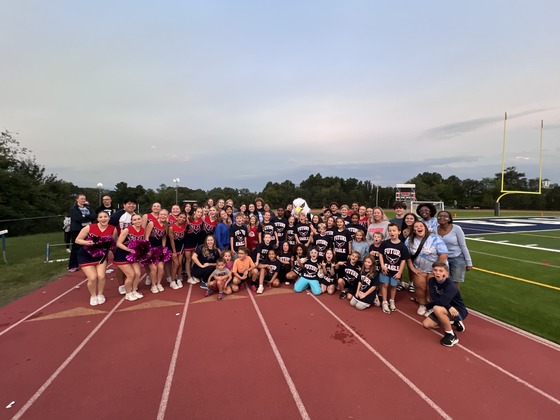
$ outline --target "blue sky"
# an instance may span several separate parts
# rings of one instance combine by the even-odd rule
[[[479,180],[501,170],[503,115],[508,112],[506,166],[515,166],[530,177],[538,177],[540,121],[544,120],[543,177],[560,183],[560,57],[558,53],[560,3],[553,1],[495,1],[473,2],[420,1],[166,1],[99,1],[93,2],[20,0],[1,4],[0,49],[0,127],[17,133],[22,146],[30,148],[47,171],[80,186],[92,187],[100,182],[110,189],[119,181],[153,188],[179,177],[183,186],[206,189],[223,186],[261,191],[267,181],[293,180],[296,184],[313,173],[369,180],[388,187],[426,171]]]

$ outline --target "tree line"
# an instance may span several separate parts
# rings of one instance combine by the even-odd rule
[[[176,194],[180,200],[194,200],[202,204],[209,198],[232,198],[236,204],[253,202],[256,197],[262,197],[272,208],[283,207],[297,197],[305,198],[311,208],[319,208],[333,201],[350,204],[356,202],[369,206],[391,207],[395,199],[395,187],[380,187],[371,181],[312,174],[297,185],[291,179],[280,182],[268,181],[261,192],[253,192],[246,188],[219,187],[207,190],[161,184],[157,189],[145,188],[141,185],[130,186],[125,182],[118,182],[113,190],[82,187],[45,173],[45,168],[38,164],[29,150],[21,146],[13,133],[5,131],[0,133],[0,230],[9,228],[11,237],[26,232],[52,231],[61,229],[59,218],[22,221],[18,219],[25,218],[43,218],[53,215],[64,215],[73,203],[77,193],[84,192],[94,208],[98,206],[99,196],[106,194],[111,195],[114,204],[121,203],[123,199],[130,197],[137,199],[141,212],[147,211],[153,202],[160,202],[165,207],[170,207],[175,201]],[[415,184],[417,200],[443,201],[447,207],[473,208],[471,207],[492,208],[501,191],[501,172],[481,180],[467,179],[463,180],[453,175],[446,178],[436,172],[424,172],[405,182]],[[501,209],[538,210],[560,210],[560,185],[553,184],[542,190],[542,195],[507,195],[501,201]],[[539,187],[539,178],[529,179],[514,167],[509,167],[504,172],[504,190],[537,191]]]

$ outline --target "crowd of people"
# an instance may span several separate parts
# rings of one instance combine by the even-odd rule
[[[87,277],[91,306],[103,304],[107,258],[112,254],[120,286],[119,291],[130,302],[144,297],[139,290],[143,270],[147,273],[145,283],[152,293],[162,293],[168,285],[172,289],[182,289],[184,279],[191,284],[200,284],[206,297],[216,293],[218,301],[247,287],[257,294],[263,294],[267,288],[292,287],[295,292],[307,290],[316,295],[324,294],[335,295],[360,311],[373,306],[388,314],[396,311],[397,291],[407,290],[418,305],[417,314],[425,317],[423,324],[426,328],[443,328],[445,332],[440,344],[452,346],[459,341],[455,331],[465,331],[464,319],[468,313],[460,293],[460,285],[472,263],[463,232],[453,221],[451,213],[444,210],[437,212],[433,204],[423,202],[413,214],[402,201],[394,203],[395,217],[389,220],[381,207],[368,208],[357,203],[339,205],[335,201],[325,206],[320,214],[313,214],[291,204],[273,211],[260,197],[250,204],[241,203],[236,209],[232,200],[209,200],[203,205],[187,203],[183,208],[176,204],[167,211],[158,203],[153,204],[150,212],[142,215],[136,213],[136,199],[126,199],[119,210],[113,209],[109,195],[103,198],[103,204],[95,211],[88,206],[84,195],[80,193],[69,213],[71,249],[68,270],[73,272],[81,268]]]

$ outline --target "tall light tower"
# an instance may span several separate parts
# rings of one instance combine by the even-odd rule
[[[103,186],[102,182],[97,184],[98,192],[98,204],[100,207],[101,203],[101,198]]]
[[[178,178],[174,178],[173,181],[175,184],[175,195],[176,201],[175,199],[175,204],[178,204],[178,186],[180,182],[180,179]]]

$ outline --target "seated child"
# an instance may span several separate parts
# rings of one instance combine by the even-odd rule
[[[232,272],[233,278],[231,288],[233,292],[238,292],[246,281],[255,282],[258,276],[258,271],[249,255],[250,251],[248,247],[241,246],[238,250],[238,258],[234,262]],[[253,285],[254,290],[256,291],[256,287]]]
[[[208,279],[207,284],[208,287],[206,291],[205,296],[207,297],[215,291],[218,290],[219,292],[217,300],[222,300],[225,294],[230,295],[232,292],[230,285],[232,277],[230,270],[226,267],[226,263],[223,258],[219,258],[216,262],[216,268],[211,274]]]
[[[459,340],[452,330],[452,323],[458,332],[463,332],[466,328],[463,322],[468,313],[458,288],[449,278],[449,273],[447,265],[442,262],[435,262],[433,265],[432,277],[428,280],[428,289],[431,301],[426,304],[426,309],[432,309],[433,311],[423,322],[423,326],[428,329],[436,329],[440,327],[444,329],[445,335],[439,342],[444,346],[451,347],[459,342]]]
[[[373,304],[376,295],[376,291],[379,285],[379,281],[375,271],[375,263],[373,258],[371,255],[367,255],[363,261],[363,266],[356,292],[350,301],[350,305],[359,310],[363,310],[369,307]]]
[[[264,290],[264,282],[266,281],[270,287],[279,287],[280,281],[278,277],[281,269],[282,263],[276,259],[276,251],[273,249],[269,249],[267,255],[267,261],[258,265],[258,268],[260,272],[259,277],[259,285],[256,294],[262,294]],[[266,234],[265,236],[271,236]]]

